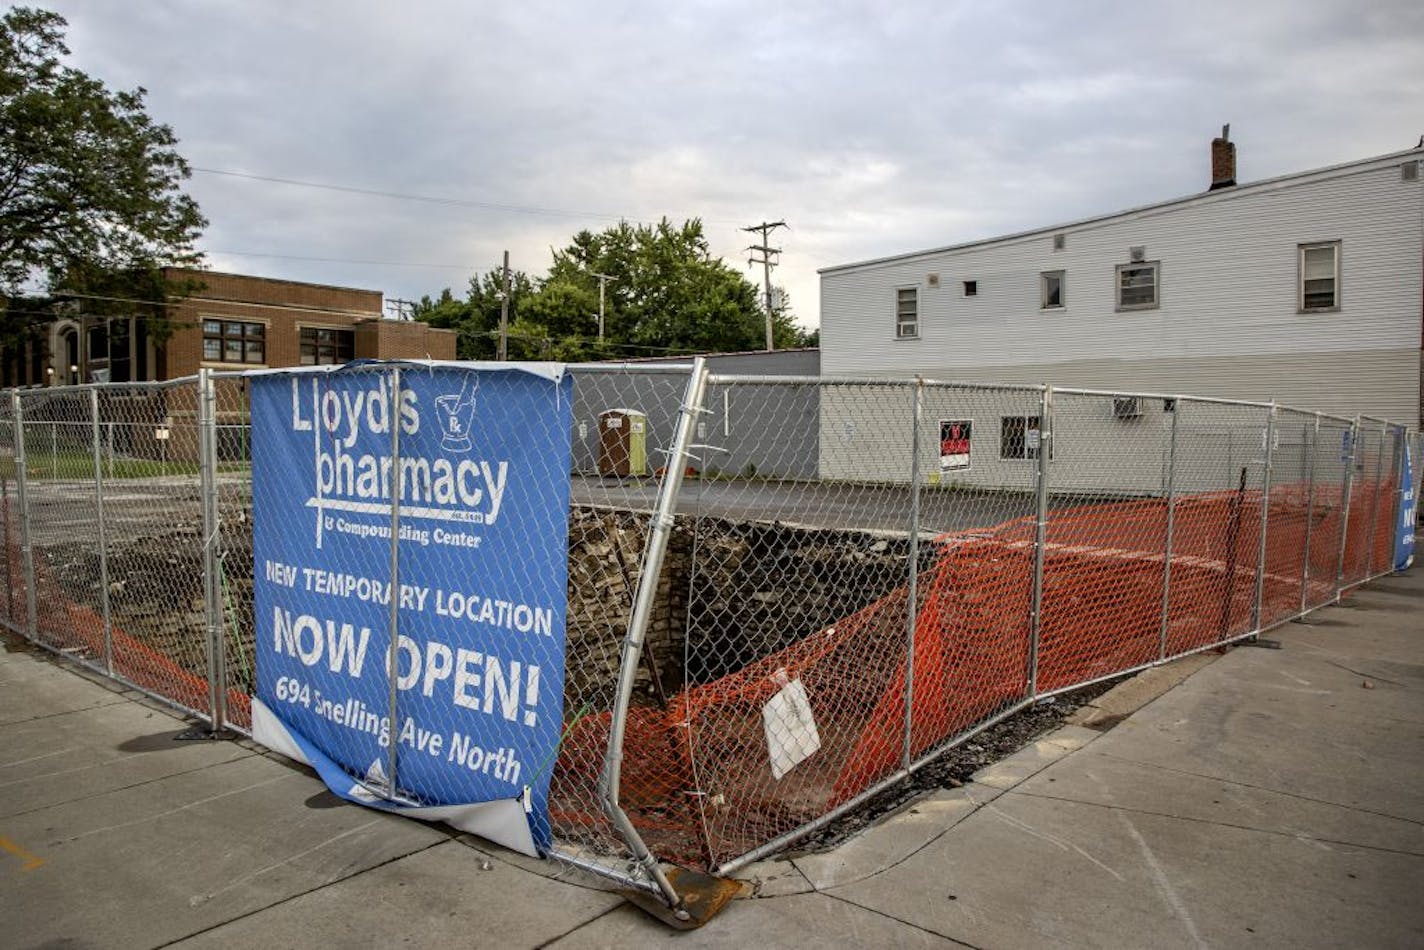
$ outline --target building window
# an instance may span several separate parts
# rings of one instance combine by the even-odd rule
[[[1299,245],[1299,277],[1298,306],[1301,311],[1317,311],[1338,309],[1340,305],[1339,283],[1340,265],[1340,242]]]
[[[1061,308],[1065,306],[1064,297],[1064,271],[1041,272],[1041,309]]]
[[[1159,306],[1159,262],[1144,262],[1117,266],[1117,310],[1153,309]]]
[[[203,343],[203,360],[214,362],[258,364],[265,364],[265,324],[260,323],[226,320],[204,319],[202,323]]]
[[[350,330],[320,327],[301,327],[300,332],[300,365],[337,365],[350,361],[354,355],[354,332]]]
[[[1040,442],[1040,416],[1006,416],[1001,418],[1001,436],[1000,455],[1001,459],[1038,459]]]
[[[972,297],[977,296],[977,280],[967,280],[963,282],[964,297]]]
[[[912,339],[918,337],[918,293],[917,288],[901,288],[897,290],[896,321],[896,339]]]

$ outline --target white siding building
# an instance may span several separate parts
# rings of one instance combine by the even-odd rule
[[[1417,426],[1421,402],[1421,329],[1424,323],[1424,148],[1244,185],[1234,186],[1234,148],[1223,138],[1213,143],[1214,177],[1220,184],[1198,195],[1088,220],[967,244],[822,269],[821,274],[822,372],[829,376],[920,376],[942,380],[1041,384],[1126,392],[1182,393],[1264,401],[1350,416],[1362,412]],[[827,477],[894,477],[837,459],[859,459],[856,412],[823,411],[822,474]],[[974,419],[975,467],[985,482],[1006,483],[990,471],[1015,461],[1001,415],[986,405]],[[1155,446],[1165,412],[1161,401],[1144,402],[1141,418],[1121,419],[1108,408],[1082,406],[1084,424],[1116,443],[1137,431]],[[1073,453],[1064,417],[1054,454]],[[951,400],[942,412],[965,418],[969,408]],[[1132,481],[1149,491],[1154,477],[1145,470]]]

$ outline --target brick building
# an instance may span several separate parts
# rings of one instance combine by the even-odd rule
[[[192,375],[203,367],[218,369],[270,368],[341,363],[362,358],[455,358],[457,334],[418,322],[384,319],[382,292],[208,271],[168,268],[164,274],[171,282],[192,281],[202,284],[193,294],[166,305],[168,319],[177,327],[163,344],[154,342],[140,318],[85,318],[81,313],[52,321],[44,337],[3,358],[3,385],[54,385],[93,381],[121,382],[172,379]]]

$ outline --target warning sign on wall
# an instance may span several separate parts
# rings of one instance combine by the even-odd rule
[[[972,420],[939,420],[940,459],[940,472],[967,470],[971,467]]]

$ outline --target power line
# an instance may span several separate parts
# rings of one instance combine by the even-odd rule
[[[454,198],[398,192],[337,184],[254,174],[196,166],[192,166],[193,171],[206,174],[375,197],[421,202],[431,204],[540,215],[605,219],[618,219],[620,216],[597,212],[529,206],[511,205]]]
[[[642,220],[641,216],[633,216],[594,211],[496,203],[457,198],[390,191],[332,183],[263,175],[190,165],[192,171],[205,174],[374,197],[418,202],[438,205],[553,217],[580,218],[609,221]],[[698,218],[707,223],[729,224],[736,223],[726,219]]]
[[[216,255],[263,258],[311,262],[353,264],[376,266],[469,270],[469,265],[461,264],[433,263],[405,261],[390,261],[309,256],[210,249],[204,253]]]

